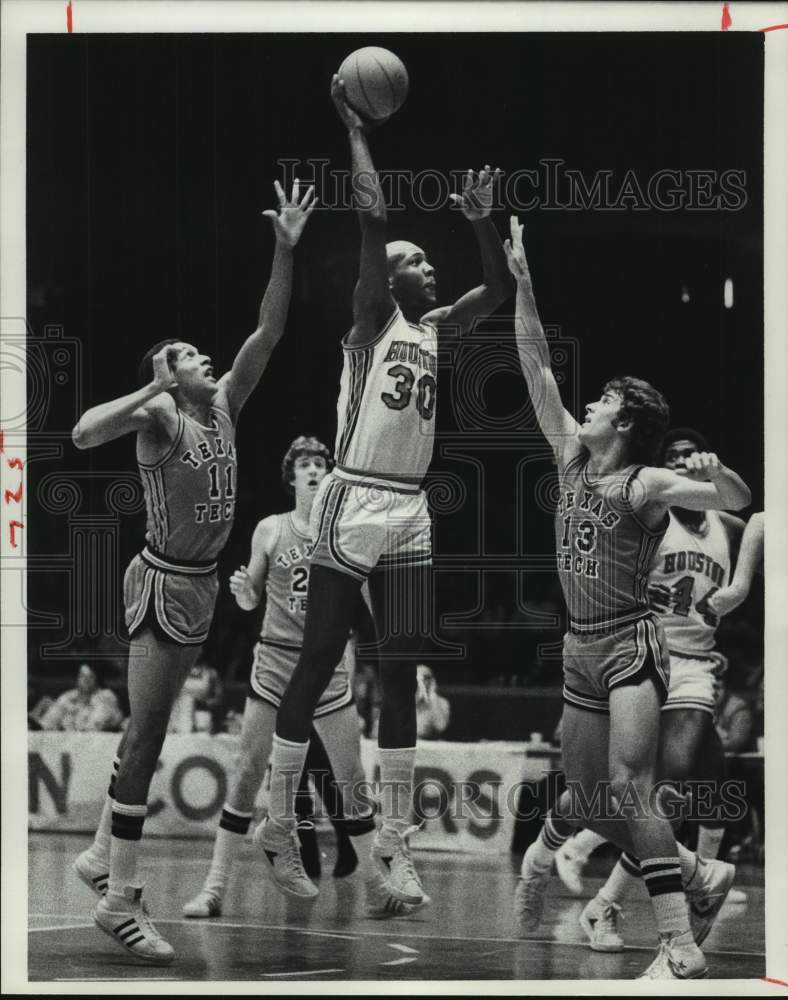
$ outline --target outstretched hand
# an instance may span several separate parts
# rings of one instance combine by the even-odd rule
[[[495,183],[502,172],[497,168],[492,172],[490,165],[486,165],[475,177],[473,170],[469,170],[465,176],[462,194],[450,194],[451,199],[461,210],[466,219],[470,221],[477,221],[488,217],[492,209]]]
[[[275,233],[277,243],[292,249],[298,242],[308,219],[315,207],[318,199],[314,195],[314,186],[310,186],[303,198],[299,202],[300,182],[296,177],[293,184],[291,198],[289,202],[280,183],[275,180],[274,185],[279,204],[278,210],[265,210],[262,214],[271,220]]]
[[[511,215],[510,220],[510,228],[511,238],[503,242],[508,266],[510,271],[517,280],[530,280],[530,274],[523,244],[523,228],[516,215]]]

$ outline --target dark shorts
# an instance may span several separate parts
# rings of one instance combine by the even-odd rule
[[[160,640],[180,645],[199,645],[205,641],[212,619],[219,587],[215,563],[193,564],[177,563],[146,549],[131,561],[124,578],[125,622],[131,638],[148,626]]]
[[[661,704],[667,698],[670,674],[670,659],[662,624],[656,616],[648,615],[633,623],[608,633],[576,634],[570,631],[564,637],[563,660],[564,677],[563,700],[574,707],[609,715],[609,692],[615,687],[640,683],[650,676],[659,690]]]

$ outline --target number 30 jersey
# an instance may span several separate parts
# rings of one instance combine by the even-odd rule
[[[433,454],[437,372],[437,329],[431,325],[409,323],[397,306],[395,311],[375,341],[363,347],[355,347],[343,342],[345,354],[338,403],[338,427],[335,451],[338,470],[352,475],[411,487],[421,485]]]
[[[309,558],[314,548],[309,536],[297,531],[291,512],[274,515],[279,530],[268,550],[268,571],[266,581],[266,606],[259,639],[264,643],[284,646],[300,650],[302,644],[306,610],[309,569]]]
[[[706,511],[706,529],[701,533],[691,530],[681,522],[671,509],[669,526],[652,565],[649,580],[649,596],[652,607],[660,615],[671,652],[689,654],[713,650],[719,620],[707,605],[711,594],[728,583],[731,569],[730,539],[717,511]]]

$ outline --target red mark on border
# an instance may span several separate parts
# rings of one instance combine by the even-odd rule
[[[732,22],[729,9],[729,5],[726,1],[723,5],[721,24],[721,30],[724,31],[728,30],[731,26]]]
[[[771,26],[766,27],[762,29],[758,29],[763,33],[777,30],[781,30],[788,29],[788,23],[784,24],[779,24]]]
[[[73,25],[72,4],[71,0],[68,0],[66,10],[67,32],[72,33],[73,29]]]
[[[6,504],[12,501],[17,503],[21,503],[23,492],[23,487],[21,482],[16,492],[6,489],[4,493],[4,500]]]
[[[783,986],[788,988],[788,982],[783,981],[778,979],[767,977],[760,977],[761,981],[769,983]],[[786,25],[782,27],[788,27],[788,25]],[[765,30],[771,30],[769,29],[762,29]]]
[[[24,529],[24,524],[15,520],[11,520],[9,524],[10,543],[13,548],[17,548],[18,547],[15,536],[15,528]]]

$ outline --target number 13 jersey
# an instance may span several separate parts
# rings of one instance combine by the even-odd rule
[[[708,598],[713,592],[727,584],[730,576],[731,558],[728,534],[718,513],[710,510],[705,513],[706,530],[701,533],[688,529],[670,509],[669,525],[652,565],[649,580],[649,592],[652,605],[659,614],[665,630],[670,651],[687,654],[712,650],[715,643],[715,634],[719,621],[708,606]]]
[[[335,451],[338,469],[351,475],[409,486],[420,485],[427,471],[433,453],[437,373],[437,329],[430,325],[408,323],[398,306],[375,341],[363,347],[355,347],[343,341],[344,361],[338,403],[338,427]]]

